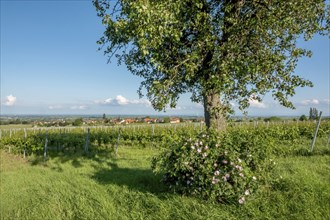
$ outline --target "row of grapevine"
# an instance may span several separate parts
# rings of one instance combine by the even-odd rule
[[[206,127],[199,124],[184,124],[182,125],[166,125],[123,126],[101,127],[93,127],[89,128],[85,127],[58,128],[36,129],[36,128],[12,130],[6,129],[1,129],[0,148],[5,149],[13,153],[20,154],[42,154],[46,144],[50,150],[66,152],[77,152],[85,149],[87,143],[91,151],[109,149],[113,149],[118,143],[118,137],[120,136],[119,145],[147,147],[145,146],[162,147],[168,147],[183,136],[187,137],[195,135]],[[227,135],[233,143],[241,143],[267,140],[276,143],[293,143],[298,142],[303,138],[312,139],[315,128],[315,122],[309,122],[307,123],[276,123],[278,124],[260,123],[257,127],[255,123],[243,124],[229,124]],[[318,136],[324,136],[330,134],[330,122],[323,121],[321,125]],[[89,134],[86,129],[90,129]]]
[[[6,149],[11,152],[15,153],[38,154],[42,154],[47,140],[47,145],[48,149],[58,151],[73,151],[75,152],[84,149],[86,144],[90,145],[89,149],[94,150],[101,150],[113,147],[118,143],[118,137],[120,134],[120,144],[122,145],[155,146],[160,147],[175,140],[184,134],[200,132],[200,128],[193,124],[187,124],[185,125],[159,126],[149,125],[151,126],[123,126],[101,127],[74,127],[52,128],[46,128],[14,129],[16,130],[5,129],[1,130],[0,148]],[[87,136],[88,136],[88,143],[86,143]],[[87,131],[89,128],[89,134],[87,135]]]

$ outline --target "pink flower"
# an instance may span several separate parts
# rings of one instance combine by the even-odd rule
[[[205,153],[204,152],[202,156],[203,158],[207,157],[207,154]]]
[[[197,151],[199,153],[203,152],[202,151],[201,148],[198,148]]]
[[[250,194],[249,190],[246,190],[245,193],[245,195],[250,195]]]
[[[220,181],[219,180],[213,177],[212,182],[212,184],[216,184]]]
[[[217,169],[217,171],[215,171],[214,175],[216,176],[220,175],[220,173]]]
[[[208,150],[208,146],[205,146],[204,149],[207,150]]]
[[[239,204],[244,204],[245,202],[245,197],[241,197],[239,200]]]
[[[257,179],[254,175],[252,178],[253,180],[257,180]]]
[[[244,174],[243,173],[239,173],[239,176],[244,177]]]
[[[226,174],[221,178],[225,181],[226,181],[230,178],[230,174],[226,173],[228,174]]]
[[[222,164],[228,164],[228,161],[226,160],[222,160]]]

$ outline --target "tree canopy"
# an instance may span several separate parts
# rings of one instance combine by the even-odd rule
[[[205,120],[208,126],[222,127],[224,117],[231,109],[229,102],[233,100],[237,102],[241,110],[247,109],[251,100],[262,101],[262,97],[268,92],[285,107],[295,108],[288,98],[294,95],[296,87],[312,86],[312,82],[293,74],[298,59],[304,56],[311,56],[311,52],[302,48],[297,47],[297,39],[302,36],[308,41],[316,33],[327,34],[329,29],[329,7],[324,0],[175,0],[120,0],[112,2],[105,0],[93,0],[94,5],[105,26],[105,32],[98,42],[110,59],[114,54],[118,59],[119,63],[124,63],[132,73],[143,78],[139,91],[140,97],[145,88],[147,96],[156,110],[163,110],[168,105],[175,107],[180,94],[188,92],[192,93],[192,101],[204,103]]]

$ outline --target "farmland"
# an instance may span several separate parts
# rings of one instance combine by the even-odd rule
[[[314,151],[310,153],[310,145],[316,123],[310,122],[283,124],[235,124],[228,127],[228,143],[239,146],[244,146],[248,149],[267,147],[271,150],[271,159],[276,163],[273,172],[272,179],[268,179],[246,204],[242,205],[225,204],[199,199],[192,196],[185,196],[169,190],[161,181],[162,176],[153,174],[150,166],[152,157],[176,143],[180,136],[193,136],[205,128],[198,124],[163,126],[153,126],[91,127],[88,133],[88,128],[13,129],[1,130],[1,219],[189,219],[330,219],[329,203],[330,199],[329,176],[330,147],[327,142],[330,129],[330,122],[323,121],[321,125]],[[45,158],[44,153],[46,142],[48,150]]]

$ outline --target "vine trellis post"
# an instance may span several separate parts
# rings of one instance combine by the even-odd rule
[[[116,145],[116,156],[118,153],[118,147],[120,139],[120,134],[121,128],[119,128],[118,131],[118,137]]]
[[[90,129],[91,128],[88,128],[87,131],[87,133],[85,145],[84,150],[86,154],[88,152],[89,144]]]
[[[27,133],[26,128],[24,128],[24,146],[23,157],[26,158],[26,147]]]
[[[48,130],[46,130],[46,136],[44,150],[44,161],[46,161],[47,153],[48,138]]]
[[[317,135],[319,128],[321,120],[322,112],[321,110],[320,113],[319,118],[318,120],[314,135],[311,145],[311,152],[313,151],[317,136]]]

